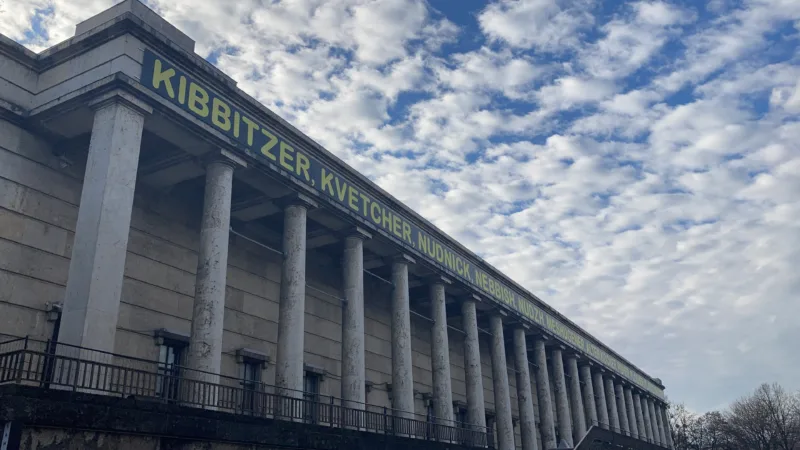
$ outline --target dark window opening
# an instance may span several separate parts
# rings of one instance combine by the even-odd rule
[[[177,400],[179,396],[179,390],[182,364],[186,346],[182,343],[164,341],[159,347],[158,372],[156,390],[156,396],[170,400]]]
[[[243,392],[241,408],[244,411],[255,412],[258,408],[258,401],[261,383],[262,362],[247,360],[242,363],[243,371],[242,382]]]
[[[303,416],[305,420],[315,424],[318,421],[319,417],[320,388],[321,376],[317,373],[306,371],[304,379],[304,392],[303,396],[304,400],[303,405]]]

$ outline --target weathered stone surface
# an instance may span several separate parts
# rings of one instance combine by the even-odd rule
[[[547,367],[547,361],[544,342],[537,339],[534,343],[535,362],[537,366],[537,372],[536,376],[538,391],[539,407],[541,422],[540,430],[541,434],[542,446],[545,449],[555,448],[557,444],[555,435],[555,431],[552,398]]]
[[[511,409],[506,355],[502,319],[500,315],[495,314],[490,317],[490,331],[492,335],[492,369],[495,398],[495,408],[497,420],[496,427],[497,427],[496,436],[499,450],[511,450],[515,448]]]
[[[479,337],[477,325],[475,300],[467,299],[462,302],[462,313],[463,327],[465,332],[464,341],[465,382],[469,424],[480,429],[486,427],[485,415],[484,392]]]

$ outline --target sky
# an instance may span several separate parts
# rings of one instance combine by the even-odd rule
[[[594,0],[234,0],[147,0],[148,5],[198,42],[196,52],[233,77],[240,87],[652,376],[662,378],[668,398],[699,412],[722,407],[765,382],[778,382],[790,390],[800,389],[800,225],[800,0],[649,0],[625,2]],[[38,52],[74,35],[74,24],[111,6],[108,0],[0,0],[0,32]]]

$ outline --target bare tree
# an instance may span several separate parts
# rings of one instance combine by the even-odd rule
[[[764,384],[760,386],[753,394],[744,397],[734,402],[726,416],[731,436],[741,446],[755,450],[797,450],[800,446],[800,415],[798,415],[798,394],[790,395],[778,384]]]
[[[726,412],[711,411],[701,415],[697,415],[688,410],[683,404],[673,404],[670,408],[670,419],[675,450],[800,450],[800,393],[790,394],[777,384],[763,384],[752,393],[736,400]]]
[[[692,449],[691,445],[690,434],[696,420],[696,416],[687,409],[684,404],[673,404],[670,404],[669,413],[674,446],[676,450],[688,450]]]

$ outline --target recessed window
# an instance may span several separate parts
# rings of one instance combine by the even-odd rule
[[[242,377],[242,385],[243,391],[241,409],[245,411],[253,412],[257,410],[261,383],[261,376],[263,363],[251,360],[247,360],[242,363],[243,376]]]
[[[315,424],[318,421],[320,396],[321,375],[317,373],[306,370],[304,378],[304,396],[303,413],[304,419]]]
[[[156,389],[156,396],[171,400],[176,400],[178,399],[182,365],[186,346],[182,343],[164,341],[159,347],[159,352]]]

